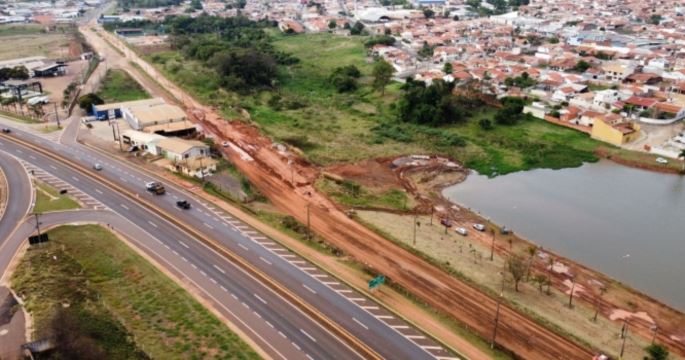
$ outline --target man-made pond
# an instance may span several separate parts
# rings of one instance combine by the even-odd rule
[[[490,179],[473,172],[464,182],[445,189],[443,194],[452,201],[477,211],[494,222],[511,228],[519,235],[535,243],[604,273],[681,310],[685,310],[685,177],[650,172],[621,166],[608,161],[602,161],[577,168],[558,170],[537,170],[515,173]]]

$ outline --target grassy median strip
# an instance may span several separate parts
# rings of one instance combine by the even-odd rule
[[[257,359],[258,355],[245,343],[184,290],[105,229],[95,225],[58,227],[49,232],[50,242],[35,248],[30,248],[18,267],[12,279],[12,288],[25,299],[27,310],[33,315],[35,323],[35,338],[60,335],[56,320],[71,319],[72,336],[82,338],[106,358],[117,359],[155,358],[166,359]]]
[[[107,103],[138,100],[151,98],[150,96],[142,87],[142,86],[127,73],[123,70],[113,69],[109,69],[106,74],[105,78],[100,89],[98,90],[97,95]]]
[[[36,199],[34,208],[34,212],[41,213],[56,211],[69,210],[81,208],[79,204],[67,195],[60,195],[58,190],[44,183],[36,181]]]

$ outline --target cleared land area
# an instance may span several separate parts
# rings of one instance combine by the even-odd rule
[[[39,25],[0,25],[0,61],[4,60],[34,56],[45,56],[49,58],[63,58],[68,56],[68,48],[70,40],[73,39],[73,30],[63,27],[58,27],[57,30],[47,33],[43,31],[43,27]]]
[[[469,235],[465,237],[451,231],[446,234],[436,220],[432,227],[428,216],[417,217],[419,224],[415,244],[413,238],[413,216],[371,211],[358,211],[357,214],[361,220],[375,228],[382,229],[386,236],[402,246],[421,254],[447,270],[486,291],[495,294],[504,289],[502,293],[506,301],[526,313],[533,314],[563,333],[567,333],[596,348],[618,355],[622,340],[615,335],[620,333],[622,323],[610,320],[604,316],[598,316],[597,321],[593,321],[595,309],[592,302],[593,282],[588,279],[578,280],[578,285],[574,292],[577,297],[586,297],[585,301],[575,298],[573,308],[568,307],[570,289],[564,286],[566,293],[552,287],[548,294],[546,282],[538,276],[544,273],[537,271],[525,276],[519,287],[519,291],[515,291],[513,279],[506,266],[507,256],[499,251],[495,252],[493,262],[489,259],[490,249],[489,244],[490,234],[477,232],[471,228],[469,223],[458,224],[468,229]],[[624,359],[641,359],[644,354],[643,349],[650,344],[646,338],[631,335],[626,344]],[[612,309],[606,301],[615,301],[618,284],[608,284],[609,290],[604,299],[603,314],[610,314]],[[516,250],[523,254],[525,262],[533,261],[532,266],[544,267],[545,261],[537,256],[532,257],[524,250]],[[499,248],[508,248],[508,241],[501,235],[496,244]]]
[[[71,210],[80,208],[79,204],[67,195],[62,195],[54,188],[44,183],[36,181],[36,194],[35,205],[33,211],[39,213],[43,213],[53,211]]]
[[[123,70],[115,69],[109,69],[99,89],[96,94],[107,103],[116,102],[120,102],[146,99],[150,98],[149,94],[143,89],[141,85],[137,82],[127,73]]]
[[[103,359],[140,359],[149,358],[172,359],[204,359],[209,358],[258,359],[257,355],[240,339],[187,293],[104,228],[93,225],[81,226],[62,226],[49,231],[50,241],[38,247],[29,248],[12,278],[12,288],[24,299],[26,308],[34,318],[34,338],[57,336],[79,339]]]

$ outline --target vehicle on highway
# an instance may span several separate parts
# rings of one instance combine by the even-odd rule
[[[97,171],[99,171],[103,169],[103,166],[101,164],[97,163],[93,165],[93,169]]]
[[[503,235],[507,235],[511,233],[511,230],[505,226],[504,226],[500,229],[500,233]]]
[[[657,159],[656,157],[656,162],[660,164],[668,164],[668,160],[664,158],[660,157],[658,157]]]
[[[459,227],[455,229],[455,232],[463,236],[467,236],[468,234],[467,228]]]
[[[176,204],[177,206],[182,209],[187,210],[191,208],[191,205],[188,201],[184,200],[180,200],[176,202]]]
[[[161,195],[165,193],[165,190],[164,185],[158,182],[149,182],[147,183],[146,184],[146,189],[150,192],[156,195]]]
[[[485,231],[485,226],[483,224],[475,223],[477,224],[473,224],[473,228],[477,230],[478,231]]]
[[[12,131],[8,128],[2,128],[2,132],[5,133],[9,133]]]
[[[222,141],[222,147],[227,147],[229,146],[229,142],[228,141],[224,141],[223,143]]]

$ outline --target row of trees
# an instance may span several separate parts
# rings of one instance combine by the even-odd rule
[[[436,126],[462,122],[466,120],[471,111],[482,105],[479,101],[459,96],[453,95],[454,83],[450,83],[440,80],[434,80],[431,86],[427,86],[423,81],[414,81],[409,78],[403,88],[403,94],[398,102],[397,107],[400,120],[425,125]]]
[[[204,15],[194,18],[184,16],[174,17],[167,17],[164,22],[164,26],[167,32],[172,35],[172,47],[181,50],[186,57],[200,61],[217,72],[220,85],[228,89],[238,91],[246,91],[257,88],[270,88],[275,86],[279,65],[293,64],[300,61],[286,53],[278,51],[273,47],[269,35],[264,32],[264,28],[275,25],[273,22],[265,21],[255,22],[243,17],[222,18],[213,16]]]
[[[29,78],[29,73],[26,67],[22,66],[18,66],[13,68],[4,68],[0,69],[0,81],[5,81],[11,79],[17,79],[24,80]]]

